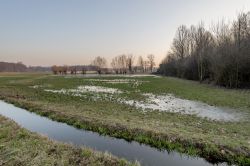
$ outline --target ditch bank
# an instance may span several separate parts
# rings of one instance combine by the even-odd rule
[[[40,108],[36,105],[23,99],[18,99],[11,97],[0,97],[4,100],[17,106],[18,107],[26,109],[30,111],[57,121],[66,123],[75,127],[78,128],[92,131],[97,132],[102,135],[108,135],[112,137],[125,139],[128,144],[125,146],[129,146],[129,142],[133,144],[137,142],[146,144],[142,146],[150,145],[151,148],[155,146],[154,150],[162,153],[166,153],[163,158],[166,158],[168,152],[172,152],[172,154],[177,152],[182,154],[188,158],[198,158],[193,156],[198,156],[204,158],[207,162],[204,161],[204,164],[199,163],[199,165],[209,164],[210,163],[215,164],[223,163],[220,165],[225,165],[224,161],[228,163],[226,164],[249,165],[250,163],[250,156],[249,151],[245,150],[232,149],[232,148],[223,146],[208,144],[203,143],[198,140],[189,140],[177,137],[173,135],[168,135],[160,133],[156,133],[152,131],[148,131],[140,129],[135,128],[131,129],[126,127],[119,124],[104,124],[97,119],[89,119],[82,117],[70,117],[54,110],[44,110]],[[152,155],[152,157],[147,156],[146,159],[149,158],[151,161],[156,155]],[[113,154],[121,157],[127,158],[126,157],[115,154]],[[126,152],[131,154],[131,151]],[[137,157],[136,159],[140,161]],[[143,145],[137,144],[141,146]]]

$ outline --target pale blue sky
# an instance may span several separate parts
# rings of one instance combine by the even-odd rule
[[[250,11],[250,0],[0,0],[0,61],[7,61],[14,62],[21,61],[26,64],[31,65],[51,65],[55,64],[59,65],[66,64],[89,64],[95,56],[103,56],[110,60],[115,56],[123,53],[127,54],[131,53],[137,56],[141,55],[146,57],[147,54],[154,54],[158,63],[165,57],[178,26],[182,24],[190,25],[197,24],[201,19],[205,22],[208,28],[212,21],[217,21],[222,18],[230,20],[236,17],[236,14],[241,11]]]

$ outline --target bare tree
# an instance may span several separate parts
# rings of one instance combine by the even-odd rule
[[[57,66],[55,65],[51,67],[53,73],[56,74],[67,74],[68,68],[66,65],[62,66]]]
[[[133,56],[129,57],[124,54],[117,56],[112,59],[111,64],[112,67],[118,75],[118,73],[122,74],[126,74],[130,67],[132,71],[133,57],[131,57]]]
[[[141,69],[143,73],[144,71],[144,60],[142,56],[139,56],[138,58],[138,62],[137,63],[140,68],[140,71]]]
[[[102,69],[106,67],[107,66],[107,62],[105,58],[103,57],[97,56],[99,57],[97,57],[93,60],[92,65],[96,66],[97,68],[98,75],[99,74],[101,74]]]
[[[111,62],[111,65],[116,74],[118,74],[120,70],[119,57],[114,57]]]
[[[124,53],[122,56],[121,54],[118,58],[118,62],[120,67],[120,73],[122,74],[126,74],[127,72],[127,57]]]
[[[189,32],[186,26],[184,25],[180,26],[177,30],[177,32],[173,42],[173,51],[178,58],[183,59],[184,57],[188,55],[189,47]]]
[[[144,72],[148,72],[149,66],[149,64],[147,60],[144,60],[143,63],[144,68]]]
[[[235,87],[250,86],[250,13],[245,13],[241,12],[238,16],[236,20],[231,23],[226,24],[223,20],[216,25],[213,25],[212,29],[212,33],[205,29],[204,25],[201,21],[197,26],[191,26],[189,29],[184,26],[179,27],[173,42],[171,49],[160,66],[159,72],[169,75],[184,78],[202,81],[206,80],[211,81],[215,81],[217,84],[232,88]]]
[[[68,66],[66,65],[65,65],[61,67],[62,73],[63,74],[65,74],[66,75],[68,70]],[[76,71],[75,72],[76,74]]]
[[[248,32],[247,17],[248,17],[246,13],[240,12],[242,13],[239,13],[236,21],[234,21],[232,30],[233,32],[235,44],[235,46],[237,50],[237,54],[233,57],[235,61],[235,87],[238,87],[239,81],[239,65],[241,57],[242,57],[245,38],[248,36]]]
[[[210,73],[211,79],[212,79],[218,84],[222,84],[223,80],[228,78],[232,76],[230,76],[231,71],[228,70],[227,73],[227,77],[224,73],[226,68],[229,68],[226,66],[230,65],[231,66],[232,61],[231,56],[233,52],[232,41],[231,32],[228,24],[226,24],[224,20],[223,20],[212,26],[212,30],[214,38],[214,48],[215,52],[214,52],[213,56],[210,57],[211,69],[211,75]]]
[[[131,55],[127,55],[127,58],[126,58],[128,70],[131,74],[133,71],[132,70],[134,69],[132,69],[134,61],[134,56],[130,54]]]
[[[86,68],[84,67],[82,67],[81,73],[84,74],[86,74]]]
[[[77,74],[77,70],[76,66],[71,66],[69,69],[71,74]]]
[[[51,68],[51,69],[54,75],[55,73],[55,75],[58,74],[58,67],[55,65],[54,64]]]
[[[153,72],[153,68],[155,65],[155,59],[154,61],[155,58],[153,54],[149,54],[147,57],[148,59],[148,63],[150,71]]]
[[[200,22],[196,29],[195,30],[193,35],[196,47],[195,48],[195,55],[196,53],[198,67],[199,81],[202,82],[205,76],[206,70],[206,60],[208,53],[208,49],[210,45],[213,41],[213,37],[212,37],[211,33],[205,30],[203,22]]]

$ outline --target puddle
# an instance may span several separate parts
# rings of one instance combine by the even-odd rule
[[[77,89],[81,91],[93,92],[100,93],[109,93],[113,94],[118,93],[118,94],[123,92],[115,88],[111,88],[99,86],[78,86],[78,87]]]
[[[111,88],[99,86],[79,86],[75,89],[62,89],[58,90],[46,89],[43,91],[49,92],[63,94],[72,94],[73,92],[73,96],[81,96],[82,93],[92,92],[97,93],[102,93],[119,94],[123,92],[115,88]]]

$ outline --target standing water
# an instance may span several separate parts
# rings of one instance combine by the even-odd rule
[[[160,151],[155,148],[135,142],[128,142],[122,139],[117,139],[112,137],[106,136],[102,136],[97,133],[80,129],[77,129],[64,123],[53,121],[45,117],[40,116],[36,114],[14,106],[15,105],[10,104],[0,101],[0,114],[6,117],[11,119],[17,123],[21,126],[33,132],[36,132],[40,134],[45,135],[54,140],[73,144],[77,146],[84,146],[100,151],[105,152],[109,152],[114,155],[119,157],[124,158],[130,161],[140,161],[141,165],[150,166],[161,166],[165,165],[172,166],[178,166],[182,165],[189,166],[207,166],[212,165],[203,159],[196,157],[191,157],[187,155],[174,152]],[[219,164],[222,165],[227,165],[225,164]]]

